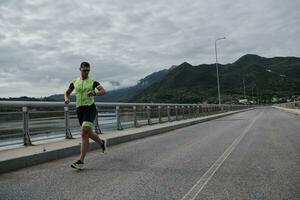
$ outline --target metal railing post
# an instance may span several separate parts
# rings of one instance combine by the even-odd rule
[[[193,104],[192,108],[193,118],[197,117],[196,116],[195,104],[194,106]]]
[[[196,110],[194,105],[192,106],[192,110],[193,118],[197,117],[196,116]]]
[[[22,108],[23,114],[23,128],[24,138],[23,136],[24,145],[32,145],[29,132],[29,116],[28,107],[24,107]]]
[[[147,106],[147,115],[148,125],[151,125],[152,124],[151,119],[151,113],[150,106]]]
[[[102,134],[99,123],[99,118],[98,114],[99,114],[98,110],[96,110],[95,125],[95,132],[98,134]]]
[[[204,104],[200,105],[199,112],[200,112],[200,116],[203,116],[204,110],[203,105]]]
[[[133,115],[134,123],[134,127],[138,127],[137,119],[136,106],[133,106]]]
[[[189,118],[189,110],[188,112],[189,107],[188,106],[184,106],[184,111],[185,115],[184,115],[186,120],[187,119]]]
[[[118,106],[116,106],[116,116],[117,130],[122,130],[123,129],[121,125],[120,118],[120,107]]]
[[[64,112],[65,128],[65,138],[68,139],[72,139],[73,137],[70,130],[69,125],[69,108],[68,106],[64,106]]]
[[[193,118],[196,118],[197,117],[196,112],[195,106],[194,104],[192,108],[193,112]]]
[[[196,116],[199,117],[200,117],[200,107],[201,106],[197,105],[197,109],[196,113],[197,111]]]
[[[175,109],[175,115],[176,117],[175,118],[177,122],[178,119],[178,106],[176,104]]]
[[[206,117],[208,114],[208,105],[205,105],[204,110]]]
[[[168,118],[168,122],[171,122],[170,111],[170,106],[167,106],[167,112]]]
[[[161,106],[158,106],[158,113],[159,123],[162,123],[161,112]]]
[[[185,119],[185,106],[180,107],[182,108],[182,119]]]

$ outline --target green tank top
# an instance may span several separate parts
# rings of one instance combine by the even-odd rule
[[[76,88],[75,89],[76,95],[76,107],[84,106],[88,106],[92,105],[95,101],[93,96],[90,97],[86,94],[90,91],[94,91],[95,88],[99,85],[100,85],[99,82],[95,81],[93,78],[89,78],[82,80],[81,79],[79,76],[78,78],[74,79],[71,84],[70,87],[72,89]]]

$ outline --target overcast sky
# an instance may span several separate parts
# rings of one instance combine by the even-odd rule
[[[115,88],[110,82],[120,82],[120,87],[130,86],[135,84],[138,80],[153,72],[168,68],[174,65],[178,65],[185,61],[195,65],[207,63],[215,63],[214,42],[216,38],[226,36],[226,40],[218,41],[219,62],[224,64],[233,62],[243,55],[251,53],[266,57],[283,56],[295,56],[300,57],[300,0],[294,0],[285,1],[279,0],[225,0],[87,0],[61,0],[57,1],[49,0],[0,0],[0,97],[14,97],[25,96],[40,97],[64,92],[72,79],[79,75],[79,66],[82,61],[90,62],[92,71],[90,75],[100,81],[108,91]]]

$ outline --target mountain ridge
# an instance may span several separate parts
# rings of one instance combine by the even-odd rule
[[[300,58],[291,56],[283,57],[278,56],[270,58],[266,58],[253,54],[246,54],[232,63],[226,64],[218,64],[219,68],[221,92],[222,102],[232,102],[237,99],[243,98],[243,80],[245,81],[246,87],[246,98],[258,100],[262,102],[268,102],[273,97],[285,97],[295,95],[300,95]],[[217,95],[216,68],[215,64],[202,64],[194,66],[187,62],[183,62],[179,65],[173,65],[168,69],[164,69],[150,74],[141,79],[135,86],[108,91],[106,95],[101,97],[96,97],[96,102],[159,102],[182,103],[198,103],[204,102],[217,103]],[[40,98],[20,97],[21,100],[35,100],[43,101],[47,100],[52,101],[63,101],[63,94]],[[18,100],[18,98],[1,98],[0,100]],[[76,100],[73,94],[72,101]]]
[[[230,64],[218,65],[219,69],[221,93],[224,102],[231,102],[243,98],[243,79],[246,84],[246,98],[250,99],[253,97],[267,103],[273,96],[282,97],[300,94],[300,58],[294,57],[280,57],[266,58],[253,54],[248,54],[243,56],[236,61]],[[207,101],[211,103],[217,103],[217,88],[215,64],[204,64],[193,66],[185,62],[170,72],[158,82],[157,82],[132,99],[133,102],[158,102],[199,103]]]

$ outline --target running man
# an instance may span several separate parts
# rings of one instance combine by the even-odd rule
[[[64,99],[65,104],[69,104],[70,100],[70,95],[75,88],[76,94],[76,109],[79,122],[81,129],[82,142],[81,145],[80,157],[79,160],[72,164],[71,163],[71,167],[79,170],[83,168],[84,160],[89,147],[89,138],[90,138],[99,144],[104,154],[107,148],[105,140],[101,140],[97,134],[93,132],[92,128],[96,115],[96,107],[94,102],[94,96],[101,96],[105,94],[105,90],[100,84],[100,83],[89,77],[90,68],[90,64],[87,62],[82,62],[80,66],[80,76],[72,81],[67,91],[65,92]]]

